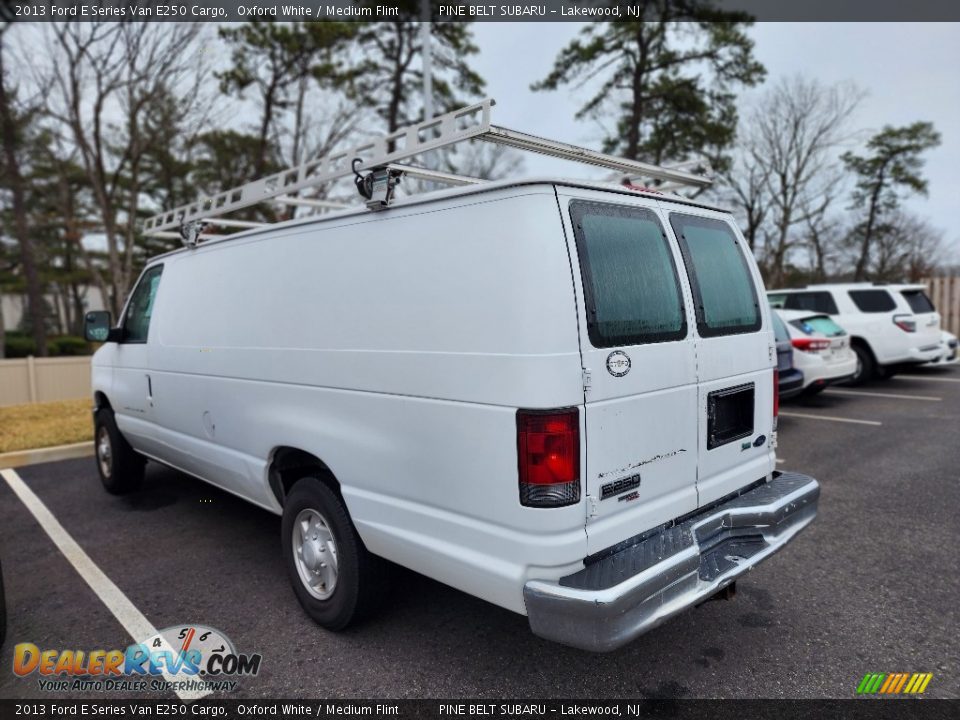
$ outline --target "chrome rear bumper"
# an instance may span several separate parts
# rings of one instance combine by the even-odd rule
[[[525,605],[532,631],[543,638],[586,650],[602,652],[616,649],[688,607],[704,601],[781,548],[815,518],[820,489],[817,480],[797,473],[775,473],[772,480],[703,512],[687,518],[590,563],[583,570],[554,582],[532,580],[524,586]]]

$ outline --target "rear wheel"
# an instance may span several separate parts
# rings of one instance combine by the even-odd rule
[[[146,459],[132,448],[119,431],[112,410],[108,408],[99,408],[95,414],[95,449],[97,466],[101,481],[105,489],[112,494],[123,494],[137,489],[142,484]]]
[[[857,358],[857,364],[855,372],[850,381],[850,385],[859,385],[873,378],[876,370],[876,364],[872,354],[869,349],[860,344],[854,344],[853,349]]]
[[[373,607],[378,596],[383,574],[380,560],[367,551],[355,529],[342,500],[328,485],[315,478],[308,477],[296,482],[285,502],[282,523],[283,554],[294,591],[302,607],[313,620],[326,629],[341,630],[368,613]]]
[[[882,380],[888,380],[898,373],[898,367],[891,365],[877,365],[875,369],[875,378]]]

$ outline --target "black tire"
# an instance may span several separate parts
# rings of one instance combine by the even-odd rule
[[[893,365],[877,365],[875,368],[874,377],[879,380],[888,380],[895,376],[900,369]]]
[[[876,364],[872,354],[868,348],[858,343],[851,346],[857,357],[857,366],[853,376],[848,383],[854,386],[862,384],[874,378],[876,371]]]
[[[369,553],[358,535],[341,498],[328,485],[313,477],[305,477],[295,483],[285,502],[282,521],[282,549],[293,589],[303,609],[317,624],[329,630],[339,631],[369,615],[381,595],[384,573],[383,561]],[[330,560],[331,549],[336,561],[332,581],[326,581],[324,559]],[[312,529],[319,529],[319,533],[307,532],[300,552],[295,551],[295,546],[304,535],[299,534],[305,524]],[[323,527],[313,524],[311,512],[321,520]],[[326,530],[332,538],[333,548],[324,539]],[[307,576],[312,581],[308,588]]]
[[[100,408],[95,412],[94,427],[95,458],[102,485],[111,494],[124,494],[138,489],[142,483],[146,459],[132,448],[119,431],[112,410],[108,408]]]
[[[804,397],[813,397],[820,394],[829,386],[825,384],[819,385],[812,385],[805,389],[802,393]]]

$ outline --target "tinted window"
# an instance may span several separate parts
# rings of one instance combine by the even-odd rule
[[[704,337],[756,331],[762,326],[755,286],[746,259],[732,229],[725,221],[671,213],[670,220],[681,245],[688,275],[694,293],[699,333]]]
[[[769,294],[767,295],[769,305],[774,308],[783,308],[787,297],[787,295],[781,293],[779,294]]]
[[[790,309],[805,310],[827,314],[838,314],[838,309],[832,296],[829,292],[823,291],[818,292],[812,292],[792,293],[787,296],[783,307]]]
[[[124,325],[124,342],[143,343],[147,340],[154,302],[163,266],[155,266],[145,271],[131,297],[126,311]]]
[[[790,325],[809,335],[815,333],[819,333],[828,337],[837,337],[845,335],[847,333],[830,318],[826,316],[815,316],[791,321]]]
[[[908,290],[901,293],[907,301],[914,313],[928,313],[935,312],[935,308],[930,300],[922,290]]]
[[[851,290],[849,293],[850,298],[861,312],[868,313],[877,313],[893,311],[896,307],[893,297],[885,290]]]
[[[779,343],[785,342],[789,343],[790,339],[789,332],[782,320],[777,313],[771,313],[772,322],[776,341]]]
[[[588,321],[588,333],[593,347],[606,347],[680,339],[686,335],[686,323],[676,271],[665,233],[655,214],[649,210],[575,200],[570,205],[581,269]]]

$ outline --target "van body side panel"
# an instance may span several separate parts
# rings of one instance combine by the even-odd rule
[[[320,223],[281,228],[167,257],[155,316],[157,343],[152,356],[155,412],[164,447],[157,457],[276,512],[280,509],[268,490],[266,472],[272,452],[279,446],[293,446],[318,456],[334,472],[361,537],[373,552],[504,607],[523,613],[522,585],[531,577],[557,578],[576,569],[587,552],[584,502],[564,508],[538,509],[520,506],[517,473],[516,408],[582,407],[583,395],[576,311],[566,247],[551,185],[517,188]]]
[[[632,231],[631,220],[638,219],[649,232],[655,219],[662,228],[665,222],[655,200],[558,186],[558,197],[574,268],[583,363],[590,373],[591,386],[586,395],[586,473],[585,490],[594,506],[587,520],[588,551],[591,555],[697,508],[697,403],[696,360],[691,336],[690,301],[682,271],[682,260],[674,243],[664,238],[680,292],[681,312],[686,320],[682,338],[660,342],[613,344],[601,342],[602,347],[595,347],[588,331],[590,304],[585,297],[584,261],[576,238],[582,231],[581,245],[592,230],[577,227],[577,203],[588,203],[578,219],[582,226],[590,217],[601,218],[611,212],[615,221],[622,210],[626,224],[611,226],[610,237],[597,237],[597,243],[616,242]],[[630,360],[629,369],[607,368],[610,357]],[[603,290],[598,285],[616,278],[594,276],[594,292]],[[616,482],[626,489],[618,492]],[[624,272],[639,271],[631,267]]]

